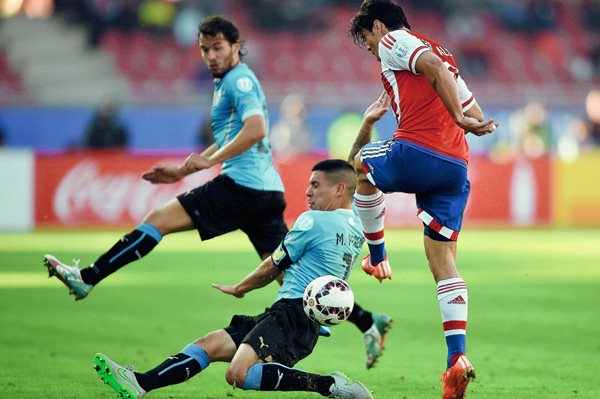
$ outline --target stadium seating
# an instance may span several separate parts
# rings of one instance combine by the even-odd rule
[[[0,98],[4,98],[3,102],[12,103],[20,101],[25,94],[23,83],[20,75],[13,69],[8,60],[5,51],[0,50]]]
[[[562,2],[555,2],[558,11],[555,29],[532,33],[508,30],[496,15],[489,11],[482,11],[474,16],[478,23],[471,33],[454,32],[446,15],[431,9],[407,9],[413,29],[440,40],[456,55],[463,74],[475,85],[489,85],[483,90],[509,96],[524,85],[545,90],[547,83],[566,85],[600,79],[597,75],[593,77],[589,66],[590,38],[580,21],[582,10]],[[333,88],[339,93],[351,93],[352,89],[378,79],[379,71],[377,64],[370,61],[370,55],[353,44],[346,34],[349,22],[356,11],[354,7],[342,6],[325,7],[322,11],[330,25],[320,30],[306,33],[290,32],[267,32],[252,24],[249,11],[241,5],[231,10],[231,15],[239,24],[249,49],[247,61],[259,76],[264,85],[280,93],[299,90],[308,95],[319,95]],[[192,95],[203,81],[209,80],[196,45],[185,47],[178,44],[169,32],[158,37],[146,31],[128,31],[108,30],[100,43],[100,49],[111,56],[118,71],[128,82],[134,99],[140,102],[169,100],[175,102],[187,95]],[[0,52],[0,93],[4,99],[11,95],[22,95],[25,86],[20,76],[8,63],[4,52]]]

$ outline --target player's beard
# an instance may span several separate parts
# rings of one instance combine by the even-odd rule
[[[231,52],[225,63],[225,66],[220,73],[214,73],[211,71],[212,76],[215,78],[221,78],[226,75],[227,71],[228,72],[240,62],[238,61],[234,66],[234,56],[233,52]]]

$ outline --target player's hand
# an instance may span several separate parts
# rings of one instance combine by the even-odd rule
[[[386,92],[384,90],[379,98],[366,109],[363,115],[363,120],[373,123],[381,119],[382,116],[388,111],[389,107],[389,98]]]
[[[237,287],[237,285],[228,285],[214,284],[215,283],[211,284],[212,287],[217,289],[226,294],[236,296],[234,297],[240,298],[244,297],[244,293],[239,291]]]
[[[141,174],[142,178],[154,184],[173,183],[181,180],[184,176],[179,167],[172,165],[157,165],[146,171]]]
[[[468,116],[464,116],[462,120],[457,124],[462,128],[466,131],[465,132],[474,134],[478,136],[482,136],[493,132],[499,125],[492,119],[482,122],[480,122],[476,119]]]
[[[387,258],[375,266],[371,265],[370,258],[370,254],[368,254],[363,258],[361,266],[363,271],[367,274],[371,275],[377,279],[381,284],[384,279],[391,279],[392,275],[392,271],[391,266]]]
[[[199,171],[205,169],[207,169],[213,166],[210,160],[206,157],[200,154],[196,153],[191,153],[185,160],[183,165],[184,169],[191,173]]]

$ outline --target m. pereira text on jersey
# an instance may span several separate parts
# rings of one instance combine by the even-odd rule
[[[352,246],[357,248],[361,248],[365,240],[364,237],[356,235],[350,234],[346,234],[346,238],[345,238],[343,233],[336,233],[336,245],[347,245]]]

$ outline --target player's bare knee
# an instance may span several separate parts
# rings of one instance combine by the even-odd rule
[[[193,343],[198,346],[206,350],[206,347],[210,346],[210,336],[209,338],[210,333],[206,335],[195,340]]]
[[[165,233],[163,224],[162,220],[164,220],[164,218],[161,212],[161,209],[154,209],[147,214],[143,220],[144,223],[148,223],[157,228],[163,234]]]
[[[232,363],[229,367],[226,372],[225,378],[228,384],[238,388],[242,388],[244,384],[248,369],[246,367],[242,366]]]
[[[213,332],[208,333],[202,337],[196,339],[193,343],[203,349],[207,353],[210,358],[217,358],[220,354],[221,342],[217,333],[213,331]]]

